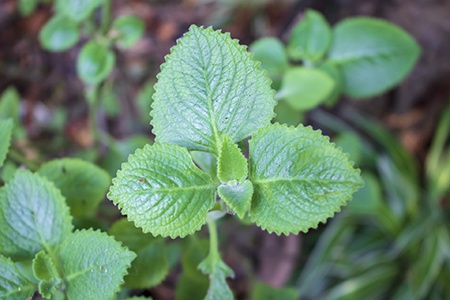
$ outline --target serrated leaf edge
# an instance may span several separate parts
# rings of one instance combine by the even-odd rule
[[[125,281],[124,282],[124,278],[127,274],[128,276],[128,271],[131,266],[132,261],[136,258],[137,254],[129,249],[128,247],[124,246],[123,245],[121,241],[115,239],[115,237],[108,234],[100,230],[97,230],[91,228],[87,229],[76,230],[71,234],[85,233],[83,232],[90,233],[99,233],[103,236],[113,240],[119,247],[122,251],[127,252],[127,254],[133,257],[128,264],[125,265],[126,267],[125,271],[122,276],[121,280],[118,284],[117,286],[112,292],[113,295],[117,294],[120,290]],[[69,239],[67,237],[60,246],[67,244]],[[64,275],[64,279],[68,278],[67,277],[65,273]]]
[[[360,175],[361,175],[361,171],[359,168],[355,168],[354,163],[350,158],[348,153],[344,152],[341,147],[338,147],[335,143],[331,142],[329,137],[323,134],[320,129],[314,129],[311,125],[305,126],[302,124],[295,126],[290,126],[276,122],[258,130],[254,135],[263,134],[263,132],[269,130],[270,128],[275,126],[281,128],[293,129],[294,130],[300,127],[320,133],[322,139],[332,145],[334,148],[339,149],[340,152],[343,153],[347,160],[346,161],[350,167],[351,167]],[[329,214],[315,224],[304,231],[300,230],[296,231],[282,230],[271,230],[266,227],[262,224],[255,221],[251,213],[251,209],[250,207],[249,214],[252,222],[254,223],[263,230],[266,230],[269,234],[274,233],[278,236],[282,235],[288,236],[291,234],[297,235],[301,232],[306,233],[313,229],[317,229],[320,223],[326,224],[327,220],[334,217],[337,213],[341,212],[342,209],[350,199],[348,199],[342,203],[337,210]],[[252,139],[249,140],[249,148],[251,148],[253,137],[252,135]],[[360,176],[361,182],[359,189],[363,186],[364,182]],[[251,170],[250,165],[251,161],[249,161],[249,170]],[[251,181],[251,174],[248,175]]]
[[[152,96],[153,101],[152,101],[150,113],[149,114],[151,118],[152,132],[155,136],[155,141],[158,142],[158,132],[155,119],[154,113],[154,106],[156,101],[157,101],[156,97],[160,79],[161,73],[166,67],[170,61],[172,56],[178,51],[178,46],[182,45],[184,37],[188,37],[191,33],[191,29],[198,30],[206,30],[206,32],[223,34],[230,38],[231,42],[236,44],[238,49],[243,49],[249,56],[255,67],[263,72],[265,76],[264,75],[265,84],[271,87],[272,85],[272,80],[269,78],[267,70],[261,68],[261,62],[255,58],[253,53],[248,50],[248,46],[240,44],[238,39],[233,39],[229,32],[224,32],[220,29],[214,30],[212,26],[205,28],[202,26],[191,25],[188,30],[178,39],[175,45],[170,48],[170,53],[164,56],[165,61],[160,67],[160,72],[156,75],[157,80],[154,86],[154,92]],[[274,108],[278,102],[274,100],[274,96],[276,92],[274,89],[270,88],[273,107]],[[269,122],[273,119],[277,114],[273,111],[272,116],[266,121]],[[255,133],[250,133],[249,136],[253,135]],[[240,142],[240,140],[238,141],[232,140],[235,142]],[[217,153],[213,153],[211,154],[217,155]],[[216,149],[219,151],[221,149]]]
[[[201,229],[206,223],[206,215],[203,223],[202,223],[191,232],[183,235],[173,234],[165,234],[159,233],[155,234],[149,230],[147,230],[140,226],[136,225],[136,221],[124,208],[122,202],[119,202],[113,199],[114,198],[112,194],[111,189],[116,183],[119,176],[122,172],[124,167],[129,163],[131,157],[137,156],[138,153],[145,151],[146,148],[151,147],[158,147],[162,146],[167,145],[171,147],[176,146],[182,148],[187,151],[192,163],[195,167],[203,172],[208,175],[213,183],[214,182],[210,175],[206,172],[200,169],[194,162],[187,148],[178,145],[166,143],[156,143],[151,145],[147,144],[141,148],[137,148],[135,152],[129,155],[127,161],[122,163],[120,169],[116,172],[116,176],[112,180],[112,184],[109,189],[106,196],[111,201],[117,206],[119,207],[121,214],[125,216],[131,222],[137,227],[141,229],[144,234],[149,233],[155,237],[160,236],[164,238],[169,237],[173,239],[178,238],[183,238],[189,235],[193,234]],[[215,195],[215,199],[217,196],[217,184],[214,187]],[[210,209],[211,210],[214,204],[214,202]]]

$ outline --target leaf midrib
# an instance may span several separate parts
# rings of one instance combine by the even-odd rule
[[[201,67],[204,79],[206,86],[208,110],[210,117],[213,133],[215,141],[215,152],[218,153],[220,146],[220,138],[218,132],[217,123],[215,117],[211,92],[209,77],[206,71],[206,66],[203,54],[200,50],[200,57],[202,66]],[[196,39],[199,49],[201,49],[201,45],[199,43],[198,39]]]
[[[139,190],[134,191],[133,193],[140,194],[144,194],[149,192],[147,191],[162,192],[173,192],[182,191],[203,190],[214,190],[217,188],[218,184],[211,184],[207,185],[191,186],[186,187],[182,187],[162,188],[151,188]]]

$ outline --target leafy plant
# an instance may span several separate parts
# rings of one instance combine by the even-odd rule
[[[77,44],[82,37],[88,37],[86,41],[79,52],[76,63],[76,68],[78,76],[85,85],[85,95],[88,101],[92,134],[96,143],[104,133],[98,131],[97,116],[102,98],[111,93],[112,86],[106,82],[116,63],[115,48],[130,48],[144,35],[144,22],[136,16],[130,15],[119,16],[111,21],[111,0],[94,0],[90,1],[80,0],[55,0],[54,5],[54,14],[43,27],[38,35],[42,47],[46,50],[56,52],[68,50]],[[96,12],[100,13],[100,18],[96,17]]]
[[[368,98],[384,93],[404,79],[414,66],[420,54],[420,48],[410,35],[398,27],[386,21],[367,17],[349,18],[337,23],[333,29],[319,12],[312,10],[307,10],[303,19],[293,29],[290,35],[286,46],[276,38],[270,37],[262,38],[254,42],[251,46],[251,50],[274,81],[274,87],[280,90],[275,94],[275,99],[285,101],[294,109],[304,111],[315,107],[322,103],[333,104],[342,93],[354,98]],[[288,63],[293,60],[294,64]]]
[[[117,292],[131,262],[136,255],[105,234],[94,230],[73,230],[72,219],[64,197],[54,184],[37,173],[33,173],[27,170],[17,170],[14,175],[0,190],[0,271],[0,299],[25,299],[31,297],[37,290],[44,298],[77,299],[110,299]],[[73,189],[90,176],[83,178],[83,174],[74,175],[80,166],[91,168],[90,174],[96,175],[95,166],[91,166],[73,159],[73,160],[50,162],[43,170],[43,175],[50,169],[58,174],[58,168],[62,169],[56,181],[68,197],[74,197]],[[2,166],[9,147],[13,128],[12,119],[0,120],[0,167]],[[77,208],[77,203],[72,203],[72,208]],[[92,188],[93,195],[99,192]],[[47,173],[50,177],[55,174]]]
[[[292,127],[269,123],[274,115],[273,109],[275,105],[269,79],[249,53],[227,34],[223,34],[218,31],[191,26],[189,30],[171,51],[161,69],[155,89],[152,116],[153,132],[156,136],[156,143],[136,150],[118,172],[107,195],[137,227],[156,236],[184,237],[195,233],[207,222],[210,235],[210,247],[208,256],[201,261],[197,267],[211,279],[206,299],[230,299],[234,297],[225,279],[234,273],[220,258],[216,225],[216,220],[228,213],[235,214],[241,219],[248,216],[250,220],[269,232],[286,234],[304,232],[333,216],[362,184],[359,173],[341,150],[335,147],[320,132],[304,126]],[[250,136],[247,154],[236,143],[246,140]],[[204,155],[192,154],[188,151],[195,151]]]

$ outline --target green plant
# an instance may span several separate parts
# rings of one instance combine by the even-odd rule
[[[87,40],[79,52],[76,64],[78,76],[85,85],[85,95],[88,101],[90,112],[90,118],[93,136],[96,141],[105,134],[98,132],[97,116],[100,105],[107,105],[107,103],[101,103],[101,99],[114,99],[111,95],[111,84],[107,84],[108,78],[114,67],[116,60],[115,47],[124,49],[132,47],[144,34],[144,22],[136,16],[129,15],[119,16],[111,21],[111,0],[94,0],[90,1],[80,0],[56,0],[54,4],[54,14],[43,27],[39,34],[39,41],[44,49],[55,52],[68,50],[78,43],[81,37],[87,37]],[[98,18],[96,12],[101,13]]]
[[[293,28],[286,46],[276,38],[270,37],[262,38],[254,42],[251,46],[251,50],[262,64],[274,82],[274,86],[278,91],[274,98],[287,102],[295,110],[303,111],[311,109],[323,103],[333,105],[342,93],[354,98],[367,98],[382,94],[399,83],[412,69],[420,54],[420,48],[410,35],[396,26],[386,21],[367,17],[359,17],[346,19],[340,22],[332,29],[321,14],[313,10],[307,10],[303,19]]]
[[[136,255],[105,234],[94,230],[73,230],[72,219],[65,199],[69,200],[71,211],[77,214],[82,210],[92,209],[98,205],[98,199],[102,199],[109,182],[109,176],[97,167],[88,163],[74,159],[64,159],[50,162],[41,168],[37,174],[26,170],[17,170],[0,190],[0,274],[0,299],[25,299],[31,297],[37,290],[44,298],[61,299],[111,299],[118,290],[130,264]],[[0,120],[0,168],[3,164],[9,147],[14,125],[12,119]],[[88,187],[82,186],[83,182],[88,183]],[[45,178],[54,179],[55,184]]]
[[[346,154],[329,142],[320,132],[304,126],[290,127],[278,124],[270,124],[275,103],[269,79],[249,53],[227,34],[223,34],[218,31],[191,26],[188,32],[171,51],[161,69],[155,89],[151,123],[157,142],[137,150],[119,170],[107,195],[137,227],[156,236],[184,237],[196,233],[206,222],[209,230],[210,241],[209,254],[199,263],[198,268],[204,273],[209,274],[210,282],[206,299],[232,299],[233,295],[226,282],[226,278],[233,275],[233,271],[222,261],[219,251],[216,221],[228,213],[237,215],[239,219],[248,218],[263,229],[280,234],[305,232],[332,217],[362,184],[358,169],[354,169]],[[251,136],[248,146],[244,143]]]
[[[359,165],[362,170],[365,186],[355,194],[353,199],[342,213],[334,219],[320,236],[298,280],[299,292],[303,299],[437,299],[446,299],[450,297],[450,290],[447,283],[450,276],[450,231],[448,201],[450,194],[450,151],[448,144],[450,133],[450,105],[443,112],[425,162],[425,177],[421,180],[416,160],[403,148],[393,136],[378,124],[352,110],[344,110],[344,116],[348,122],[343,122],[330,115],[317,112],[313,118],[321,121],[322,125],[340,133],[353,134],[351,147],[359,151]],[[356,135],[350,125],[362,130],[372,141]]]

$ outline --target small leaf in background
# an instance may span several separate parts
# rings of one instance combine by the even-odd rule
[[[250,50],[254,55],[255,59],[261,62],[261,68],[267,70],[268,76],[275,82],[280,81],[285,70],[289,67],[289,63],[287,55],[284,46],[281,41],[276,38],[270,37],[266,37],[257,40],[250,45]]]
[[[118,290],[123,281],[123,277],[127,274],[127,270],[136,256],[137,255],[125,248],[111,237],[99,231],[87,230],[81,230],[67,236],[59,249],[59,255],[62,267],[66,284],[66,291],[68,299],[79,300],[87,299],[106,300],[111,299]]]
[[[276,116],[273,121],[273,122],[277,122],[281,124],[286,124],[290,126],[296,126],[304,120],[305,113],[303,112],[294,110],[287,102],[283,101],[278,101],[277,105],[275,106],[275,110]]]
[[[72,231],[71,217],[64,198],[51,182],[40,176],[24,170],[17,170],[13,179],[0,189],[0,215],[3,216],[0,220],[0,253],[12,258],[23,259],[28,259],[33,258],[36,254],[42,250],[49,250],[61,243],[64,238]]]
[[[254,285],[252,289],[251,296],[251,300],[276,300],[280,299],[287,300],[295,300],[299,299],[296,289],[292,288],[279,288],[273,287],[262,282],[257,281]]]
[[[399,83],[411,70],[415,64],[420,54],[420,48],[411,36],[400,28],[386,21],[363,17],[345,19],[336,25],[333,35],[333,42],[329,52],[330,59],[336,63],[342,71],[344,84],[344,92],[351,97],[360,98],[371,97],[383,93]]]
[[[166,276],[169,270],[167,254],[163,239],[159,237],[154,237],[149,234],[144,234],[141,229],[136,227],[133,223],[124,218],[112,224],[108,234],[112,235],[125,246],[137,254],[136,258],[132,263],[128,274],[125,278],[125,283],[128,287],[140,289],[150,288],[160,283]]]
[[[30,15],[36,8],[38,4],[38,0],[19,0],[19,11],[21,15],[26,16]]]
[[[205,299],[206,294],[208,289],[209,283],[208,277],[206,275],[203,280],[196,280],[191,277],[187,276],[186,273],[182,273],[179,277],[176,286],[175,295],[175,299],[180,300]]]
[[[122,164],[122,169],[117,173],[117,177],[113,179],[113,183],[107,197],[120,207],[122,214],[127,215],[129,220],[133,222],[145,232],[150,232],[154,235],[170,236],[173,238],[178,236],[183,237],[200,229],[206,223],[206,214],[214,206],[216,185],[212,180],[210,176],[196,167],[189,153],[186,149],[176,145],[162,144],[156,144],[148,145],[129,156],[128,162]]]
[[[294,67],[287,70],[284,75],[280,90],[275,97],[278,99],[282,99],[290,104],[293,109],[298,110],[308,110],[314,108],[329,97],[334,87],[334,81],[328,74],[318,69],[299,67]]]
[[[290,233],[306,232],[310,228],[315,228],[319,222],[325,222],[327,218],[332,217],[352,196],[363,184],[359,172],[348,159],[347,155],[330,143],[328,137],[322,136],[320,131],[315,131],[310,127],[304,127],[300,125],[296,128],[275,124],[262,129],[254,134],[249,143],[250,155],[250,178],[254,188],[254,194],[250,212],[251,220],[262,228],[270,232],[289,234]]]
[[[106,47],[106,46],[93,41],[90,41],[82,47],[77,60],[77,71],[79,76],[85,83],[92,84],[97,84],[108,77],[114,66],[115,60],[115,56],[113,52]]]
[[[0,299],[16,300],[31,299],[31,297],[37,289],[37,286],[25,277],[17,267],[12,260],[4,256],[0,255]]]
[[[50,51],[63,51],[68,49],[75,45],[79,38],[78,24],[74,22],[64,16],[59,15],[55,15],[44,25],[39,34],[39,40],[43,48]]]
[[[350,159],[357,164],[361,162],[363,155],[363,143],[358,135],[352,132],[343,132],[337,136],[333,141],[336,145],[341,148],[343,152],[349,154]]]
[[[298,60],[316,61],[324,56],[330,45],[332,39],[331,30],[329,24],[319,12],[312,10],[307,10],[303,19],[295,26],[290,35],[288,43],[288,53],[293,59]]]
[[[248,165],[246,159],[237,145],[225,134],[222,141],[219,153],[218,162],[218,177],[221,181],[223,183],[233,180],[242,181],[247,177],[248,173]]]
[[[20,96],[16,88],[11,86],[4,91],[3,92],[0,98],[0,119],[4,119],[13,118],[15,125],[19,124],[20,110]]]
[[[222,33],[211,28],[206,29],[192,25],[189,30],[172,49],[161,69],[155,88],[152,117],[153,132],[156,136],[156,141],[174,144],[185,147],[189,150],[203,151],[218,154],[222,136],[226,134],[235,142],[243,140],[261,127],[267,125],[274,116],[273,108],[275,104],[273,97],[273,91],[270,87],[270,80],[249,52],[227,33]]]
[[[39,285],[39,292],[44,298],[50,299],[52,295],[58,286],[62,282],[52,259],[45,251],[40,251],[33,260],[32,266],[35,277],[40,280]]]
[[[86,161],[74,158],[64,158],[50,161],[42,165],[38,171],[41,175],[52,181],[66,199],[68,205],[69,205],[71,213],[74,217],[80,217],[92,214],[100,203],[104,198],[109,187],[111,179],[108,173],[95,165]]]
[[[130,15],[125,16],[121,16],[114,20],[112,26],[113,30],[118,31],[118,38],[117,42],[120,47],[125,48],[129,48],[133,46],[144,34],[145,26],[143,20],[136,16]]]
[[[13,123],[12,119],[2,120],[0,118],[0,168],[2,167],[4,162],[10,146],[13,127]]]
[[[334,106],[339,99],[343,91],[343,80],[341,72],[339,69],[336,64],[331,61],[326,61],[326,62],[321,65],[320,65],[319,69],[324,72],[328,74],[333,80],[334,82],[334,86],[332,91],[328,97],[324,101],[325,104],[329,107],[330,107]]]
[[[56,5],[58,13],[62,13],[73,20],[73,21],[80,22],[89,17],[92,12],[101,5],[102,5],[104,1],[110,1],[108,0],[57,0]]]
[[[253,192],[253,188],[252,184],[249,180],[245,180],[242,182],[232,181],[225,183],[221,184],[218,188],[218,194],[233,211],[242,219],[244,218],[245,214],[250,208]]]

